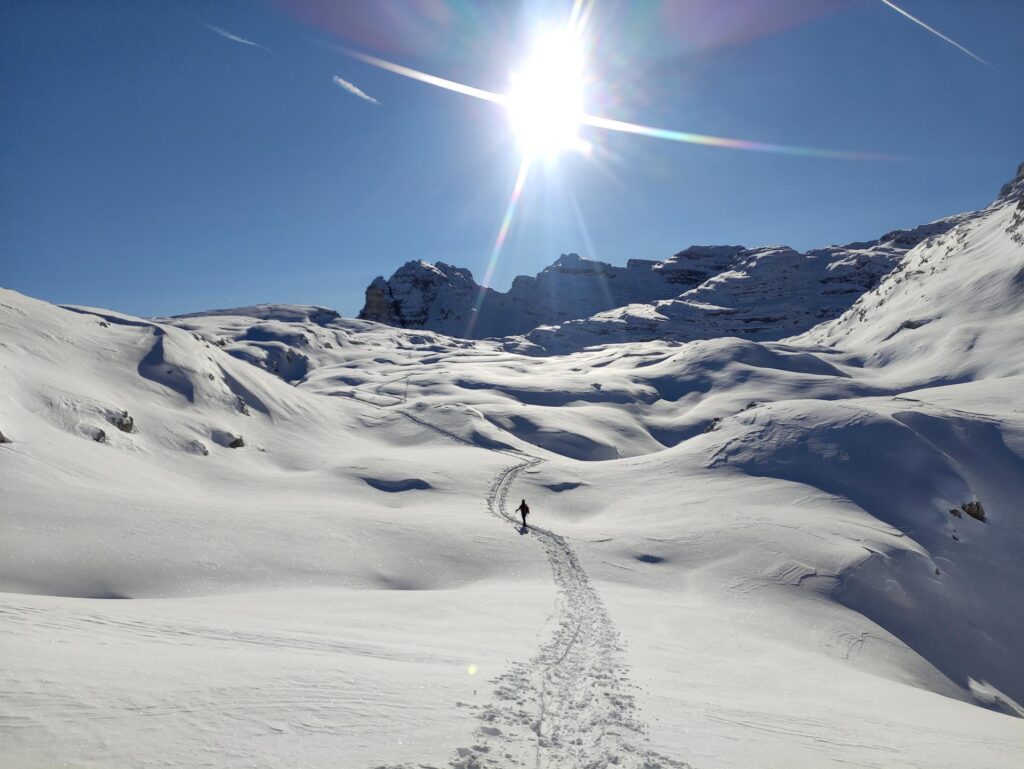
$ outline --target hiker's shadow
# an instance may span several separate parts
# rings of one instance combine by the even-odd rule
[[[519,531],[520,535],[524,535],[528,534],[529,530],[528,526],[524,524],[519,529]]]

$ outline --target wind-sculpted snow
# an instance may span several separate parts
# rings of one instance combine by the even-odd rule
[[[64,310],[4,290],[0,318],[2,366],[10,375],[0,399],[4,433],[13,441],[4,445],[5,478],[18,481],[5,489],[6,499],[34,523],[3,539],[6,551],[0,583],[4,588],[60,595],[89,595],[103,591],[141,598],[216,592],[241,585],[282,584],[311,573],[356,584],[375,584],[378,570],[404,559],[398,554],[373,554],[337,535],[344,525],[328,512],[339,498],[357,501],[348,518],[362,510],[359,502],[377,494],[363,478],[389,478],[396,460],[415,478],[446,494],[458,487],[435,463],[414,460],[415,445],[431,438],[402,420],[396,424],[345,399],[328,399],[297,389],[180,328],[146,321],[114,322],[109,314]],[[307,483],[313,500],[325,484],[333,491],[295,519],[302,527],[285,541],[262,541],[260,535],[236,540],[238,526],[268,534],[276,528],[275,514],[249,519],[245,505],[255,504],[283,514],[293,510]],[[66,545],[79,554],[68,559],[63,548],[22,546],[43,531],[62,530],[79,543]],[[38,510],[32,501],[42,489],[60,489],[60,502]],[[114,425],[123,415],[132,419],[132,430],[124,431]],[[384,525],[370,514],[365,525],[371,529]],[[166,529],[178,534],[167,538],[152,534]],[[428,528],[425,542],[441,536]],[[109,511],[120,521],[110,530]],[[318,531],[325,525],[336,533]]]
[[[473,342],[448,338],[432,332],[392,332],[370,322],[342,318],[332,311],[323,308],[265,305],[186,315],[157,320],[191,332],[235,357],[265,370],[289,382],[301,381],[308,373],[323,366],[347,360],[351,351],[366,348],[376,349],[383,359],[395,349],[410,349],[436,353],[469,348],[475,349]]]
[[[831,362],[834,355],[781,344],[764,345],[737,339],[711,340],[700,346],[659,343],[590,351],[563,358],[541,358],[505,352],[495,341],[470,342],[340,319],[321,328],[300,323],[287,333],[295,342],[280,354],[311,362],[303,377],[294,382],[279,366],[276,373],[304,390],[326,395],[346,395],[354,388],[384,404],[406,400],[448,407],[474,406],[481,420],[477,440],[503,444],[517,440],[554,454],[582,460],[603,460],[655,452],[699,434],[718,420],[747,408],[752,401],[788,397],[836,398],[888,392],[857,381]],[[173,321],[217,343],[227,352],[248,361],[254,360],[253,345],[242,316],[213,315]]]
[[[904,249],[899,268],[832,321],[785,340],[722,338],[633,342],[542,356],[528,339],[471,340],[340,317],[324,308],[264,305],[152,321],[94,308],[61,308],[0,290],[0,591],[0,767],[82,766],[355,767],[753,767],[1010,767],[1019,763],[1024,692],[1019,655],[1024,538],[1024,383],[1019,179],[989,209],[894,237],[886,258],[879,244],[852,244],[829,256],[725,247],[694,251],[671,268],[704,297],[755,314],[771,297],[739,274],[723,276],[719,260],[749,259],[750,274],[789,264],[788,283],[815,287],[838,259],[845,286],[871,286],[855,275]],[[512,511],[524,497],[532,510],[524,531]]]
[[[918,398],[900,397],[835,404],[796,401],[752,409],[723,424],[721,434],[725,442],[711,455],[711,468],[735,467],[750,475],[762,475],[797,482],[849,500],[878,520],[903,533],[899,543],[866,547],[863,560],[835,576],[837,598],[889,630],[961,686],[968,689],[970,680],[986,681],[1019,702],[1024,699],[1024,674],[1016,650],[1024,628],[1024,617],[1015,612],[992,612],[989,607],[1009,605],[1018,599],[1016,554],[1024,550],[1024,521],[1006,505],[1001,516],[988,516],[984,523],[950,512],[973,500],[1011,500],[1024,495],[1024,459],[1007,447],[1002,430],[988,415],[946,410]]]

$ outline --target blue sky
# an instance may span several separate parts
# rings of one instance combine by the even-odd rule
[[[519,167],[520,155],[502,106],[431,87],[357,61],[336,50],[346,46],[459,82],[502,93],[538,19],[566,14],[569,3],[470,3],[466,0],[217,2],[0,1],[0,284],[50,301],[102,306],[146,316],[263,302],[318,303],[354,316],[371,279],[415,258],[467,266],[482,279]],[[570,250],[621,265],[629,258],[662,259],[693,243],[786,244],[801,248],[858,240],[987,204],[1024,158],[1024,4],[1016,0],[903,0],[898,5],[987,61],[988,67],[876,0],[775,0],[628,2],[597,2],[590,21],[588,109],[609,117],[659,127],[767,142],[885,154],[897,160],[842,160],[734,150],[583,130],[596,149],[590,157],[570,153],[530,171],[492,283],[504,290],[517,273],[533,274]],[[338,87],[335,76],[355,85],[378,104]],[[207,24],[261,46],[231,40]]]

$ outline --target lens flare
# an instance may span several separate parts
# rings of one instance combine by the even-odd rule
[[[873,153],[857,152],[761,142],[665,129],[637,124],[593,115],[582,115],[581,124],[612,131],[625,133],[659,139],[714,147],[802,156],[848,160],[893,160],[892,156]]]
[[[498,263],[514,217],[516,209],[530,170],[531,160],[528,156],[524,156],[521,162],[505,214],[493,245],[488,265],[474,304],[474,310],[471,314],[467,326],[467,337],[471,335],[474,328],[485,298],[485,289],[489,287]]]
[[[489,286],[510,228],[521,195],[531,166],[529,158],[524,158],[520,166],[507,209],[493,247],[491,255],[482,285]]]

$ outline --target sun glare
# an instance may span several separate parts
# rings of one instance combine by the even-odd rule
[[[584,117],[583,91],[584,67],[583,45],[578,32],[570,25],[549,31],[537,37],[529,56],[519,71],[513,74],[506,105],[512,129],[524,155],[530,158],[540,156],[551,157],[567,150],[585,151],[590,147],[579,135],[579,129]]]

